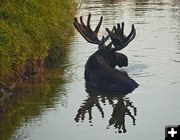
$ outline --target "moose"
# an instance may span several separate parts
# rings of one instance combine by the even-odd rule
[[[101,16],[100,20],[94,31],[92,29],[90,26],[91,13],[90,15],[89,13],[87,21],[87,25],[83,22],[83,18],[84,17],[80,16],[80,23],[77,18],[75,16],[73,24],[77,30],[83,37],[84,39],[93,44],[97,44],[98,45],[98,49],[95,53],[90,56],[86,63],[85,68],[85,72],[84,72],[86,84],[88,84],[94,87],[102,89],[108,91],[113,91],[123,93],[129,93],[133,91],[134,89],[138,87],[138,83],[134,80],[128,76],[126,72],[115,69],[116,66],[120,67],[127,66],[128,66],[128,60],[127,56],[121,53],[117,52],[118,51],[124,48],[135,38],[136,32],[134,25],[132,25],[132,28],[130,33],[127,37],[124,33],[124,22],[121,23],[123,24],[118,23],[117,26],[113,26],[112,31],[108,28],[106,28],[106,30],[108,34],[106,37],[102,36],[102,40],[98,38],[98,34],[100,27],[102,23],[103,17]],[[105,43],[110,39],[112,40],[106,45]]]

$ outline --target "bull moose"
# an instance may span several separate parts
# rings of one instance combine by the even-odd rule
[[[109,28],[105,28],[108,34],[106,37],[102,36],[102,40],[98,38],[98,34],[100,27],[102,23],[103,17],[101,16],[100,20],[97,26],[94,31],[91,29],[90,24],[91,14],[89,14],[88,17],[87,21],[87,25],[84,24],[82,15],[81,17],[80,15],[80,23],[76,17],[75,17],[73,23],[78,32],[82,35],[84,39],[91,43],[96,44],[98,45],[98,49],[95,53],[90,56],[86,63],[85,68],[85,72],[84,72],[86,83],[94,87],[109,91],[112,91],[124,93],[129,93],[133,91],[134,89],[138,87],[138,83],[136,81],[129,77],[127,73],[119,70],[115,69],[116,66],[122,67],[128,65],[128,60],[127,56],[121,53],[117,52],[118,51],[124,48],[135,38],[136,32],[134,25],[132,25],[132,28],[130,33],[127,37],[124,33],[124,23],[123,21],[121,25],[119,23],[110,30]],[[105,43],[110,39],[111,39],[110,44],[109,42],[107,46]]]

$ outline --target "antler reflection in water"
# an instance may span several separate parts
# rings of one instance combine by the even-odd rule
[[[86,99],[84,103],[82,104],[84,105],[81,105],[75,118],[76,123],[77,121],[78,123],[80,119],[80,117],[82,122],[83,122],[85,118],[85,114],[88,113],[89,115],[89,121],[91,124],[92,120],[92,109],[95,105],[97,107],[101,114],[102,118],[104,118],[104,113],[102,107],[100,105],[98,96],[89,96],[88,99]]]
[[[118,129],[118,132],[121,133],[126,133],[127,131],[125,125],[125,117],[128,116],[132,119],[133,123],[134,126],[136,121],[135,117],[137,114],[137,110],[135,106],[134,107],[132,103],[128,98],[115,94],[110,94],[112,93],[107,94],[101,91],[92,89],[88,89],[89,88],[89,86],[86,91],[90,94],[86,100],[83,101],[85,102],[81,105],[75,118],[76,123],[77,122],[81,121],[84,122],[86,113],[89,115],[89,122],[92,123],[93,116],[92,115],[92,109],[93,107],[97,107],[103,119],[104,117],[104,112],[102,106],[108,105],[112,106],[113,110],[111,116],[110,120],[109,118],[109,122],[108,129],[109,127],[110,126],[114,126],[115,129]],[[108,104],[105,103],[108,102]]]
[[[120,133],[124,132],[122,133],[126,133],[127,129],[126,131],[125,122],[125,117],[126,115],[130,116],[133,121],[133,125],[135,125],[135,118],[134,116],[136,116],[136,107],[134,107],[130,101],[121,97],[118,97],[117,99],[118,101],[113,108],[113,111],[111,117],[109,121],[109,126],[114,125],[115,129],[118,129],[119,134]],[[131,107],[134,111],[134,115],[132,115],[132,114],[129,108],[127,107]]]

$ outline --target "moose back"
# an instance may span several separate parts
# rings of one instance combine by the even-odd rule
[[[80,18],[80,23],[75,16],[74,21],[74,23],[73,23],[75,27],[82,36],[89,42],[98,45],[98,49],[95,53],[90,56],[86,63],[85,68],[85,76],[86,84],[88,84],[94,87],[109,91],[113,91],[123,93],[127,93],[131,92],[136,88],[138,87],[138,83],[136,81],[129,77],[127,73],[119,70],[115,69],[116,66],[122,67],[128,65],[128,60],[127,56],[121,53],[117,52],[125,47],[129,44],[129,42],[133,40],[136,34],[136,31],[133,24],[132,27],[130,34],[127,37],[124,33],[124,23],[122,23],[121,26],[118,22],[117,26],[114,26],[111,31],[107,28],[106,29],[107,33],[109,34],[105,37],[103,36],[101,40],[97,37],[102,21],[103,17],[101,17],[99,22],[97,26],[94,31],[92,30],[90,26],[90,22],[91,14],[89,14],[87,21],[87,25],[85,25],[83,21],[82,16]],[[108,40],[111,39],[110,43],[107,45],[105,44],[107,40]]]

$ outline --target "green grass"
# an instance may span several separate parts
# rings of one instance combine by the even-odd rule
[[[0,0],[0,81],[8,80],[10,78],[14,78],[13,81],[19,73],[23,73],[25,69],[25,66],[29,60],[34,62],[39,59],[43,59],[48,56],[50,50],[63,46],[62,43],[67,41],[69,37],[73,32],[72,27],[72,22],[73,16],[75,12],[75,4],[73,0]]]

